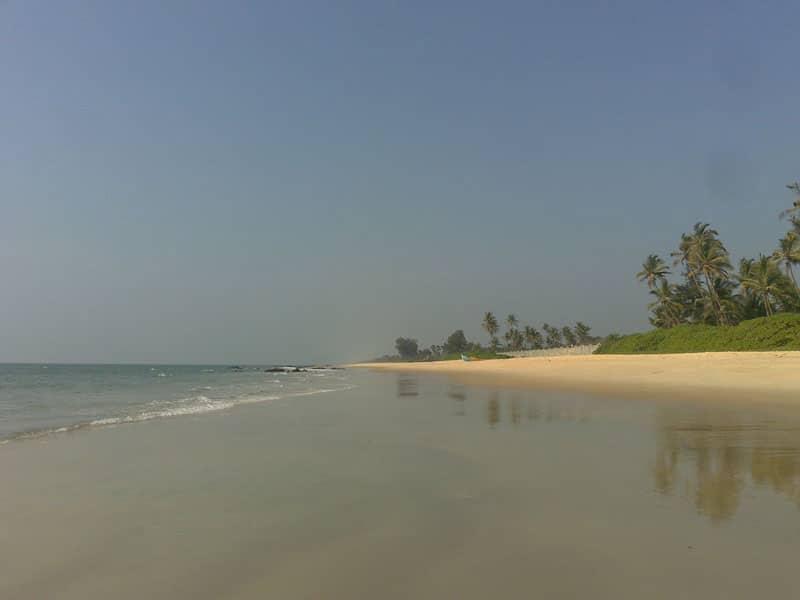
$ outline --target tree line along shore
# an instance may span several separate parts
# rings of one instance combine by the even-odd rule
[[[486,331],[489,337],[488,345],[468,340],[461,329],[455,331],[441,344],[435,344],[425,348],[420,348],[417,338],[398,337],[395,341],[396,354],[383,356],[374,360],[381,362],[457,360],[463,355],[481,359],[510,358],[505,352],[516,352],[524,350],[537,350],[567,348],[598,343],[602,339],[591,335],[591,327],[579,321],[573,326],[566,325],[558,327],[545,323],[540,328],[530,325],[522,326],[515,314],[509,314],[505,320],[504,345],[499,340],[500,325],[498,320],[492,312],[486,312],[481,323],[482,329]]]
[[[654,329],[647,333],[623,336],[609,335],[598,349],[598,353],[682,352],[773,350],[800,350],[800,290],[793,268],[800,263],[800,182],[786,186],[796,196],[790,207],[779,215],[780,220],[788,222],[789,228],[777,241],[774,250],[754,256],[741,258],[734,269],[729,250],[720,237],[719,232],[707,223],[697,222],[690,232],[681,234],[677,249],[670,253],[671,265],[656,253],[648,255],[635,277],[647,286],[653,299],[648,305],[650,312],[649,320]]]
[[[540,329],[529,325],[522,327],[514,313],[506,317],[502,344],[499,337],[500,323],[492,312],[486,312],[480,325],[489,337],[488,345],[468,341],[462,330],[457,330],[441,344],[420,349],[417,339],[400,337],[395,340],[396,354],[379,357],[378,361],[426,361],[459,359],[463,353],[480,358],[506,358],[505,352],[558,348],[599,343],[597,354],[665,353],[768,350],[800,350],[800,289],[794,269],[800,262],[800,183],[795,182],[786,186],[794,196],[791,206],[779,215],[780,220],[788,223],[789,228],[777,241],[774,249],[754,257],[741,258],[734,269],[730,253],[717,230],[707,223],[697,222],[690,232],[681,234],[677,249],[669,254],[670,264],[657,254],[648,255],[635,277],[647,287],[652,300],[648,305],[650,322],[654,329],[648,332],[627,335],[611,334],[603,338],[590,335],[591,328],[579,321],[573,326],[554,327],[545,322]]]

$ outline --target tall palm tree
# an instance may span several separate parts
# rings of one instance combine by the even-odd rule
[[[774,304],[781,298],[784,288],[784,282],[783,277],[773,260],[769,257],[762,255],[752,263],[746,275],[741,281],[741,285],[744,289],[749,290],[760,299],[763,304],[767,316],[772,316],[774,312]]]
[[[800,264],[800,236],[790,231],[787,235],[780,239],[778,248],[772,253],[772,258],[776,261],[783,264],[786,270],[787,275],[791,281],[795,288],[797,288],[797,283],[793,271],[792,266],[796,264]]]
[[[659,256],[651,253],[642,264],[642,270],[636,275],[639,282],[646,282],[649,288],[653,289],[659,281],[665,279],[670,272],[667,266]]]
[[[681,240],[678,251],[670,254],[674,259],[674,266],[681,264],[686,268],[687,272],[686,274],[689,279],[694,279],[696,275],[691,266],[691,256],[699,244],[706,240],[714,239],[719,233],[715,230],[710,228],[710,224],[706,223],[698,222],[693,226],[692,232],[688,234],[681,234]]]
[[[653,324],[657,326],[669,328],[679,324],[682,307],[681,303],[676,299],[674,294],[676,286],[669,283],[665,278],[659,281],[659,285],[650,291],[651,295],[655,296],[656,299],[647,306],[654,312]]]
[[[788,209],[781,212],[779,217],[782,219],[787,217],[791,218],[800,215],[800,182],[795,182],[786,186],[789,190],[793,192],[797,197],[793,203],[792,207]]]
[[[537,349],[541,347],[541,343],[542,341],[540,332],[534,327],[530,326],[525,326],[523,334],[525,340],[528,344],[531,349]]]
[[[587,344],[591,341],[590,336],[591,327],[579,321],[577,321],[574,327],[574,331],[578,338],[579,344]]]
[[[717,314],[718,322],[722,324],[727,324],[727,319],[721,305],[715,283],[717,279],[727,280],[731,266],[728,253],[723,244],[714,236],[702,235],[691,244],[687,257],[687,265],[696,278],[702,277],[705,282],[707,292],[711,299],[712,306]]]
[[[510,330],[509,334],[509,343],[512,350],[518,351],[523,349],[524,341],[524,334],[517,328]]]
[[[516,328],[518,324],[518,320],[516,316],[512,313],[507,316],[506,320],[506,324],[508,329],[511,330]]]
[[[486,312],[483,319],[482,324],[482,328],[489,334],[491,343],[494,348],[496,348],[497,344],[496,334],[499,328],[498,322],[496,318],[492,312]]]

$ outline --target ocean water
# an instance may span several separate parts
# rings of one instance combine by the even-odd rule
[[[0,598],[77,600],[206,599],[502,599],[554,598],[649,599],[797,598],[797,549],[800,545],[800,407],[756,399],[751,402],[620,398],[487,385],[428,375],[338,371],[273,375],[254,369],[235,373],[220,368],[104,367],[51,375],[24,366],[13,387],[17,416],[3,421],[12,438],[0,446]],[[208,387],[199,394],[218,404],[208,412],[193,390]],[[63,429],[67,431],[21,436],[12,432]],[[109,425],[71,426],[106,419],[120,419]]]
[[[268,372],[274,366],[96,365],[66,365],[0,364],[0,441],[40,436],[80,429],[223,411],[239,405],[274,401],[281,398],[328,392],[348,388],[343,371],[323,368],[312,368],[296,373],[291,367],[282,367],[286,372]]]

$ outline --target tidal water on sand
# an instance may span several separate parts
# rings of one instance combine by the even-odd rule
[[[636,400],[509,388],[469,386],[443,377],[338,370],[312,380],[312,374],[280,374],[290,392],[276,393],[272,373],[226,373],[217,380],[197,369],[156,402],[180,401],[185,388],[211,387],[200,395],[230,406],[145,419],[123,418],[147,413],[155,397],[138,398],[133,388],[110,410],[101,390],[89,399],[82,419],[45,419],[19,428],[26,403],[50,404],[62,384],[54,383],[50,396],[16,395],[13,407],[0,386],[6,443],[0,446],[0,598],[342,598],[796,598],[796,556],[800,541],[800,408],[766,402]],[[99,419],[118,419],[101,426],[71,427]],[[20,436],[18,430],[43,432],[66,428],[62,432]],[[265,398],[264,402],[230,402],[230,398]]]

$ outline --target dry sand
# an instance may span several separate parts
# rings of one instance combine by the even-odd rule
[[[581,391],[590,393],[671,397],[735,398],[757,400],[776,400],[800,403],[800,352],[732,352],[654,355],[598,355],[519,358],[471,362],[457,361],[406,363],[365,363],[348,365],[352,367],[401,372],[422,372],[452,376],[467,383],[493,385],[505,385]]]

